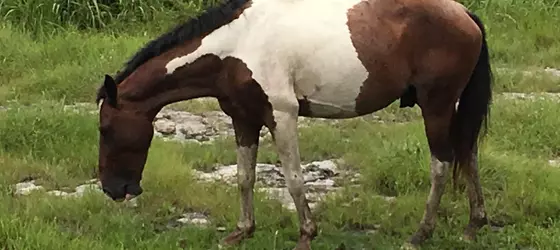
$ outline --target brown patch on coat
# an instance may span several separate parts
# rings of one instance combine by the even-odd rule
[[[260,84],[256,80],[252,78],[252,72],[242,60],[229,56],[222,60],[223,67],[219,77],[216,82],[216,87],[219,93],[218,99],[220,106],[224,112],[235,120],[239,120],[251,127],[258,127],[267,126],[270,130],[276,126],[272,113],[272,106]],[[245,144],[240,141],[240,146],[250,146]],[[252,142],[247,142],[247,144],[252,144]]]
[[[242,6],[244,7],[239,8],[235,13],[234,17],[231,21],[235,20],[240,17],[241,17],[241,16],[245,10],[251,7],[252,5],[252,1],[249,1]]]
[[[352,42],[364,67],[368,70],[369,76],[363,84],[360,93],[356,99],[356,113],[361,114],[366,114],[385,107],[398,98],[402,98],[403,106],[413,106],[418,100],[409,95],[414,94],[420,99],[426,95],[426,91],[435,80],[434,76],[449,74],[461,63],[460,58],[474,58],[478,55],[471,55],[473,40],[480,37],[479,31],[460,4],[453,1],[403,0],[384,1],[368,0],[359,3],[348,11],[348,24]],[[457,98],[463,88],[453,84],[467,84],[465,83],[451,83],[444,86],[441,91],[454,90],[442,102],[450,102],[452,98]],[[412,84],[418,92],[411,91]]]
[[[412,71],[405,60],[403,47],[399,44],[404,28],[403,24],[396,15],[396,6],[393,1],[363,1],[356,5],[348,11],[348,20],[347,24],[349,28],[352,42],[357,52],[359,60],[360,60],[369,73],[368,77],[361,87],[360,92],[356,99],[356,106],[355,111],[361,115],[373,112],[380,109],[384,108],[400,96],[405,90]]]
[[[139,87],[139,85],[161,85],[163,80],[168,76],[166,67],[167,63],[175,58],[192,53],[201,46],[202,38],[196,38],[185,43],[184,45],[171,50],[147,62],[142,65],[126,78],[123,82],[118,85],[120,93],[123,93],[118,97],[133,101],[136,100],[140,100],[151,94],[150,92],[153,91],[152,87]],[[174,74],[178,73],[178,68],[174,73]],[[187,65],[180,67],[181,69]]]

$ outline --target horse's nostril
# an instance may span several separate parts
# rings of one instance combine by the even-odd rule
[[[141,187],[138,185],[130,184],[125,186],[125,193],[131,195],[135,196],[139,196],[143,191]]]

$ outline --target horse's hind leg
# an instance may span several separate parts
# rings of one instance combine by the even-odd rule
[[[261,126],[243,122],[239,119],[233,118],[233,125],[235,133],[237,148],[237,167],[238,171],[237,175],[238,181],[238,186],[241,198],[241,212],[235,231],[233,232],[224,239],[224,243],[228,245],[239,244],[243,239],[251,237],[255,229],[255,222],[253,204],[253,189],[255,182],[255,170],[259,139],[259,134]]]
[[[431,237],[436,225],[437,213],[445,187],[446,177],[453,160],[453,156],[452,143],[450,135],[453,117],[455,112],[455,99],[453,95],[434,84],[431,84],[429,89],[423,88],[418,88],[418,103],[421,108],[424,120],[425,130],[431,154],[431,187],[425,207],[425,211],[423,217],[417,230],[411,237],[407,246],[413,248]]]
[[[463,235],[463,239],[467,241],[473,241],[476,237],[477,231],[489,222],[488,221],[486,214],[483,195],[478,173],[478,159],[477,155],[478,149],[475,145],[473,152],[471,160],[467,166],[463,166],[462,168],[465,178],[467,182],[467,192],[469,200],[470,210],[470,217],[469,222],[464,231]]]

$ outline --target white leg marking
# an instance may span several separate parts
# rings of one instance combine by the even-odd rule
[[[424,234],[431,234],[434,229],[436,224],[437,210],[439,207],[442,196],[444,192],[446,181],[446,176],[448,171],[451,164],[450,162],[443,162],[438,159],[434,156],[432,156],[431,165],[431,187],[430,192],[428,198],[426,202],[426,206],[423,217],[421,221],[420,227],[418,232],[421,232],[422,236],[427,236]]]
[[[239,220],[237,224],[238,228],[247,230],[254,226],[253,191],[255,180],[255,170],[258,145],[252,145],[248,147],[238,146],[237,151],[238,187],[241,194],[241,212]]]
[[[304,181],[300,164],[300,158],[298,142],[297,119],[297,112],[274,111],[273,114],[276,122],[276,126],[273,130],[274,139],[281,163],[283,171],[289,191],[294,201],[300,222],[300,228],[305,236],[311,238],[315,236],[316,232],[316,226],[306,199],[305,192]],[[302,240],[309,240],[307,237]]]

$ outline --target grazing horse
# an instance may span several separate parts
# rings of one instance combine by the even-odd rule
[[[470,220],[463,233],[464,240],[474,240],[478,230],[488,223],[478,172],[477,160],[478,140],[484,133],[491,102],[492,74],[484,28],[479,18],[456,1],[438,0],[229,0],[184,23],[149,43],[135,54],[115,77],[105,75],[104,83],[98,90],[97,102],[100,106],[99,174],[104,192],[114,200],[127,199],[141,194],[140,181],[153,135],[153,119],[164,106],[175,102],[203,97],[215,97],[222,110],[232,118],[237,148],[238,184],[240,195],[240,216],[234,231],[223,240],[227,244],[236,244],[252,235],[255,229],[253,201],[256,160],[260,130],[264,125],[270,130],[282,167],[289,191],[297,209],[300,226],[300,237],[295,249],[309,249],[317,233],[317,227],[305,196],[298,141],[297,121],[299,116],[344,119],[366,115],[382,109],[399,99],[402,107],[411,107],[417,104],[421,109],[431,156],[431,187],[419,228],[404,244],[409,247],[417,247],[432,235],[436,224],[436,215],[444,189],[447,174],[452,168],[454,180],[460,172],[465,177],[470,208]]]

